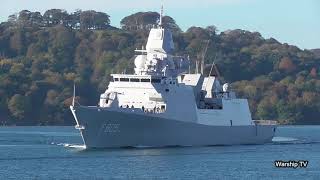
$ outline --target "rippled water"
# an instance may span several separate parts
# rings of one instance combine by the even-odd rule
[[[72,127],[0,127],[0,179],[292,179],[320,179],[320,126],[285,126],[278,128],[273,143],[261,145],[224,146],[172,148],[142,148],[95,150],[85,150],[79,133]],[[273,165],[275,160],[309,160],[308,168],[277,168]]]

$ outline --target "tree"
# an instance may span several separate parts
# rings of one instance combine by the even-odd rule
[[[109,20],[110,16],[108,14],[101,12],[95,12],[93,17],[94,27],[96,29],[105,29],[109,26],[110,22],[110,18]]]
[[[10,46],[9,46],[12,51],[13,51],[15,55],[22,55],[26,51],[25,30],[19,28],[14,31],[12,36],[10,38]]]
[[[45,12],[43,16],[43,19],[47,27],[56,26],[54,25],[62,24],[67,25],[69,22],[69,15],[65,10],[59,9],[50,9]]]
[[[304,92],[302,96],[303,101],[305,105],[310,106],[314,105],[315,103],[319,102],[319,96],[320,98],[319,94],[312,92]]]
[[[15,14],[9,15],[8,18],[8,22],[12,24],[15,24],[17,22],[18,18],[18,14],[16,12]]]
[[[156,12],[139,12],[134,14],[133,14],[122,19],[120,23],[122,29],[128,30],[132,30],[147,29],[149,26],[149,28],[157,24],[160,15]]]
[[[47,92],[47,96],[45,102],[46,105],[57,106],[59,102],[58,96],[59,96],[58,92],[54,90],[50,90]]]
[[[158,25],[160,16],[160,14],[156,12],[139,12],[134,14],[133,14],[122,19],[120,23],[122,29],[134,31],[139,30],[147,30],[153,27]],[[172,17],[168,16],[164,16],[163,19],[163,26],[170,29],[175,32],[181,32],[181,30]]]
[[[75,39],[75,34],[70,29],[65,27],[61,25],[60,25],[51,29],[50,36],[52,38],[51,43],[52,43],[49,49],[50,54],[51,52],[52,58],[51,57],[52,66],[53,70],[55,71],[59,69],[68,69],[72,63],[76,40]]]
[[[18,21],[20,25],[30,25],[31,16],[31,12],[28,10],[23,10],[19,12]]]
[[[277,115],[278,113],[278,118],[280,121],[285,122],[289,124],[293,124],[296,120],[294,114],[295,114],[295,110],[292,105],[286,103],[282,100],[280,100],[276,105]]]
[[[204,40],[208,40],[210,37],[208,31],[207,31],[201,27],[197,27],[193,26],[186,30],[187,36],[188,34],[190,39],[191,38],[195,40],[203,39]]]
[[[172,17],[168,16],[164,16],[163,19],[163,27],[170,29],[172,32],[176,33],[180,33],[181,31],[180,27],[176,24],[176,22]]]
[[[205,28],[208,32],[210,36],[212,36],[216,35],[216,34],[218,30],[216,26],[212,25],[211,25],[209,26],[208,26]]]
[[[82,12],[81,10],[76,10],[76,11],[70,14],[70,23],[69,21],[70,25],[69,23],[70,27],[72,27],[74,29],[80,29],[80,16]]]
[[[265,98],[258,104],[257,111],[257,115],[260,119],[273,120],[276,116],[275,106],[274,108],[267,98]]]
[[[107,13],[98,12],[91,10],[89,11],[85,11],[81,12],[80,17],[80,28],[83,29],[104,29],[108,27],[110,23],[109,15],[105,14]]]
[[[31,25],[39,26],[43,26],[43,18],[40,12],[32,12],[30,15],[30,21]]]
[[[318,77],[317,76],[317,71],[315,67],[313,67],[310,72],[310,76],[314,78]]]
[[[8,103],[8,108],[10,111],[13,117],[18,118],[16,119],[21,119],[25,118],[27,114],[30,110],[31,109],[30,102],[28,98],[19,94],[14,94],[16,95],[12,96]]]
[[[294,64],[290,58],[286,57],[285,57],[281,59],[279,65],[279,69],[284,71],[288,73],[289,73],[295,70],[296,69],[296,65]]]
[[[12,66],[11,67],[11,68],[9,72],[11,75],[18,76],[24,76],[25,74],[25,68],[23,64],[19,63],[20,64],[16,63]]]

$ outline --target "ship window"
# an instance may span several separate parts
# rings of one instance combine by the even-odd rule
[[[169,89],[165,89],[166,92],[169,92]]]
[[[161,81],[161,79],[151,79],[151,82],[154,83],[160,83]]]
[[[183,81],[185,76],[186,75],[181,75],[181,81]]]
[[[150,82],[150,79],[141,79],[141,82]]]
[[[128,82],[129,80],[129,78],[120,78],[120,81],[123,81]]]
[[[119,78],[114,78],[114,81],[119,81]]]
[[[140,79],[135,78],[131,78],[130,81],[131,82],[140,82]]]

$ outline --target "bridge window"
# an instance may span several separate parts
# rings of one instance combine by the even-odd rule
[[[114,81],[119,81],[119,78],[114,78]]]
[[[141,82],[150,82],[150,79],[141,79]]]
[[[120,78],[120,81],[129,82],[129,78]]]
[[[130,81],[131,82],[140,82],[140,79],[135,78],[131,78]]]

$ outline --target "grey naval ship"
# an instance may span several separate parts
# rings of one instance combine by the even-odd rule
[[[105,92],[101,94],[98,106],[85,106],[73,103],[70,108],[76,122],[76,127],[80,132],[86,148],[147,147],[188,146],[230,145],[245,144],[261,144],[271,142],[276,129],[276,123],[266,120],[254,121],[251,117],[247,99],[236,98],[235,92],[231,91],[227,83],[221,84],[218,76],[211,76],[205,77],[202,73],[188,74],[189,64],[189,58],[179,57],[173,55],[174,44],[171,31],[162,25],[162,11],[161,9],[159,24],[150,30],[146,47],[136,51],[134,74],[111,74],[112,79]]]

